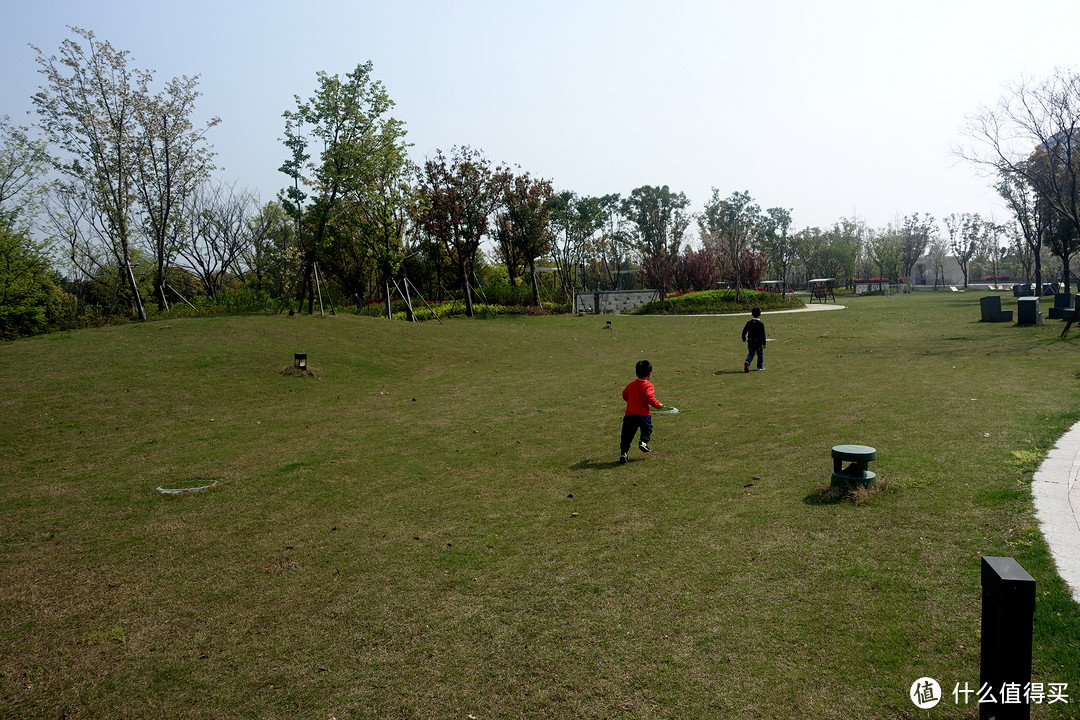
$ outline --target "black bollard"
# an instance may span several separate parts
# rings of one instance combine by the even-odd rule
[[[980,673],[980,686],[988,688],[992,701],[980,703],[980,720],[1030,719],[1030,705],[1027,691],[1031,683],[1033,620],[1036,582],[1012,557],[992,557],[982,556],[981,582],[983,590],[982,605],[982,635]],[[1007,689],[1013,695],[1005,702]],[[1019,703],[1015,701],[1017,692]]]

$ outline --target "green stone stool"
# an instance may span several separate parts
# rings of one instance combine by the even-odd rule
[[[854,484],[868,485],[876,483],[876,473],[867,470],[868,461],[876,460],[876,448],[860,445],[837,445],[832,448],[833,468],[831,479],[831,487],[839,487]],[[850,463],[846,468],[841,466],[844,461]]]

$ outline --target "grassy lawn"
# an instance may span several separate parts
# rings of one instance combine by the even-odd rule
[[[1038,580],[1034,680],[1069,684],[1070,703],[1032,707],[1036,718],[1080,716],[1080,611],[1057,576],[1032,514],[1029,480],[1045,450],[1080,416],[1080,332],[1062,342],[1057,320],[1037,328],[980,323],[978,293],[844,299],[848,310],[768,315],[767,371],[743,374],[742,317],[520,317],[418,324],[354,317],[207,317],[62,333],[0,346],[0,717],[39,718],[775,718],[973,718],[978,706],[954,703],[953,685],[979,683],[980,555],[1014,556]],[[617,465],[622,390],[642,356],[654,362],[657,397],[681,413],[655,417],[654,453]],[[884,490],[858,503],[827,498],[832,444],[872,444]],[[915,709],[907,689],[921,675],[938,678],[948,698],[930,712]],[[307,352],[315,378],[283,376],[296,351]],[[213,483],[212,489],[172,494],[156,490]]]

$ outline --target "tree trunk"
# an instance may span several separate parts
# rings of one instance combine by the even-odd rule
[[[147,318],[142,300],[134,274],[131,262],[129,249],[125,241],[123,245],[123,254],[129,282],[140,321],[146,321]]]
[[[1041,253],[1035,253],[1034,263],[1035,271],[1035,281],[1037,286],[1041,287],[1042,283],[1041,259],[1040,256]]]
[[[542,307],[542,302],[537,279],[537,275],[535,269],[535,261],[530,259],[529,264],[531,275],[534,299],[535,306],[539,308]]]
[[[469,318],[474,318],[474,309],[470,284],[466,275],[464,289],[465,295],[466,313]],[[466,273],[463,265],[462,270],[463,275]]]

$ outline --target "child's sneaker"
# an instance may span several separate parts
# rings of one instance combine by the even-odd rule
[[[751,362],[748,361],[744,362],[744,373],[748,373],[750,370],[750,363]]]
[[[647,452],[645,453],[651,452],[651,450],[648,445],[647,443],[643,442],[639,443],[639,449],[643,452]]]
[[[628,462],[628,453],[621,453],[620,455],[619,462],[620,464],[624,464]]]

